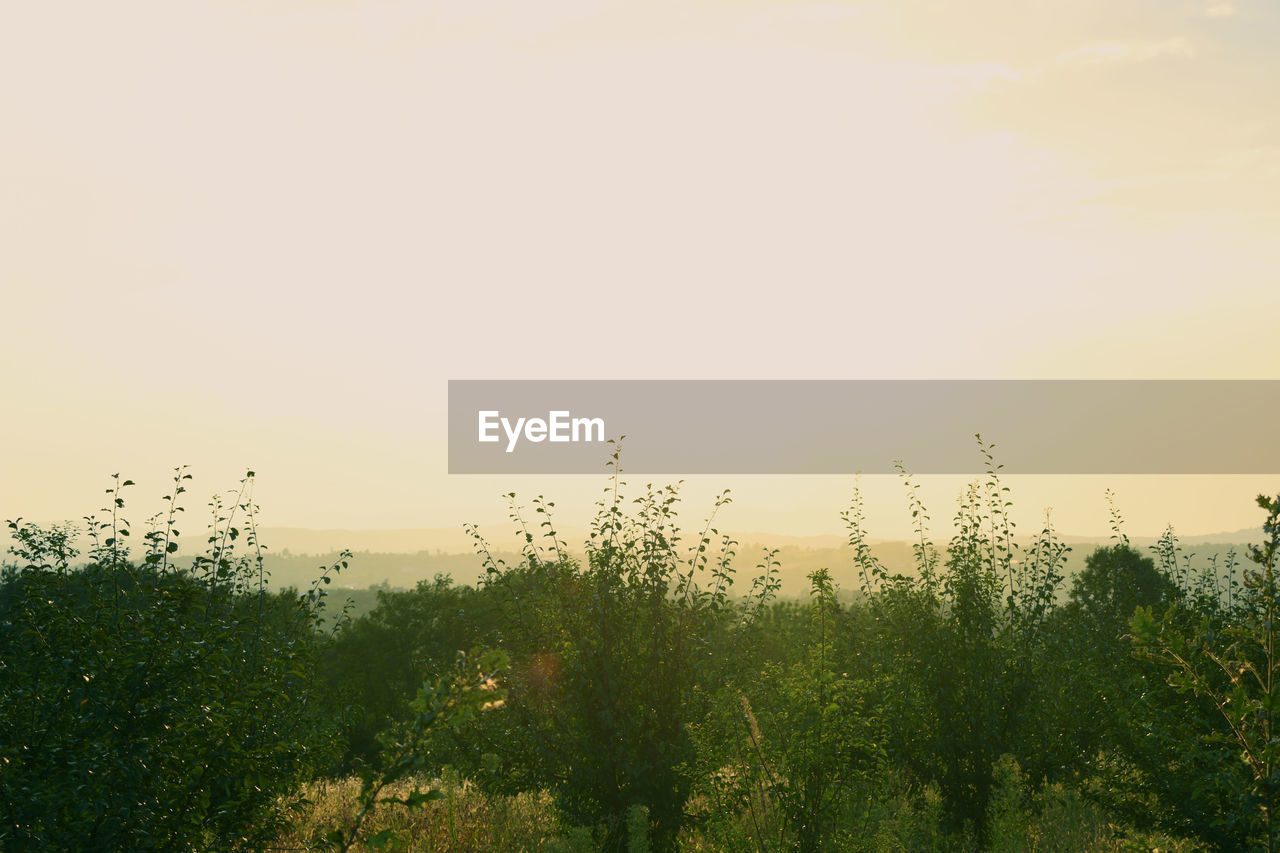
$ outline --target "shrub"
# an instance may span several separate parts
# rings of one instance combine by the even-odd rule
[[[627,846],[627,813],[637,804],[648,808],[654,850],[671,850],[682,821],[695,756],[687,725],[697,717],[696,687],[711,681],[718,662],[710,652],[716,636],[734,617],[728,598],[733,541],[725,536],[713,561],[714,513],[691,548],[683,547],[677,521],[678,486],[646,490],[626,512],[616,446],[611,461],[613,477],[593,523],[584,562],[573,557],[557,537],[550,516],[555,504],[538,499],[534,503],[547,546],[540,548],[510,494],[513,515],[527,542],[523,563],[512,567],[493,559],[482,539],[476,538],[486,569],[484,584],[502,609],[501,645],[512,655],[508,708],[491,736],[501,741],[514,777],[552,790],[559,807],[573,824],[607,826],[605,847],[620,850]],[[716,502],[716,511],[729,500],[727,493]]]
[[[307,594],[272,594],[266,589],[249,472],[230,508],[215,498],[207,551],[184,568],[175,566],[181,496],[189,476],[178,468],[167,511],[144,537],[143,559],[131,561],[122,490],[133,483],[115,478],[107,520],[88,517],[88,564],[75,569],[74,525],[43,528],[18,520],[9,522],[16,562],[5,564],[0,590],[0,840],[5,850],[159,850],[256,848],[275,834],[282,816],[277,800],[332,757],[335,745],[330,711],[314,690],[315,631],[321,620],[323,593],[318,583]],[[234,542],[243,537],[248,553],[235,556]]]
[[[318,673],[328,692],[350,703],[346,731],[348,749],[339,771],[350,772],[358,762],[378,764],[378,733],[413,718],[412,700],[423,682],[434,682],[448,674],[455,664],[459,652],[489,644],[495,636],[495,612],[491,598],[471,587],[454,585],[447,576],[438,575],[432,580],[422,580],[412,591],[377,590],[377,606],[363,617],[345,623],[324,650]]]
[[[971,833],[980,844],[987,843],[995,761],[1007,751],[1017,758],[1040,711],[1031,702],[1066,551],[1048,523],[1028,547],[1016,542],[1007,488],[1001,484],[990,447],[978,437],[979,448],[986,460],[987,476],[965,490],[955,520],[956,531],[943,559],[927,536],[927,515],[904,471],[916,532],[916,575],[891,574],[869,553],[859,496],[846,516],[856,562],[862,570],[869,607],[877,622],[874,635],[882,707],[895,724],[889,752],[910,774],[939,786],[948,834]]]
[[[1168,682],[1176,691],[1210,705],[1213,712],[1183,720],[1191,725],[1192,738],[1171,739],[1170,761],[1178,774],[1194,781],[1186,803],[1178,803],[1183,817],[1199,836],[1225,847],[1276,850],[1280,843],[1280,827],[1274,815],[1280,804],[1280,732],[1273,721],[1280,708],[1280,582],[1277,576],[1277,556],[1280,551],[1280,499],[1261,496],[1257,504],[1266,511],[1263,545],[1250,547],[1249,558],[1258,568],[1244,572],[1243,588],[1230,607],[1219,598],[1194,597],[1188,605],[1171,607],[1158,619],[1151,607],[1137,609],[1130,624],[1138,653],[1166,668]]]
[[[806,853],[815,853],[829,843],[840,823],[848,835],[846,816],[868,803],[873,778],[886,769],[882,746],[885,722],[867,700],[871,692],[858,675],[843,671],[850,650],[836,647],[843,615],[827,570],[811,573],[810,634],[805,642],[803,659],[787,667],[774,663],[767,665],[764,679],[750,692],[771,694],[756,713],[745,694],[742,698],[742,721],[737,735],[748,743],[738,764],[745,772],[749,788],[744,805],[749,809],[771,805],[779,811],[778,843]],[[758,849],[770,849],[768,841],[757,828],[753,841]],[[753,819],[753,829],[765,822]]]

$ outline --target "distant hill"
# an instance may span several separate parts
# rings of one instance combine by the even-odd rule
[[[292,527],[261,527],[258,535],[266,547],[266,563],[273,587],[308,587],[323,566],[334,562],[343,547],[355,553],[347,569],[334,580],[333,587],[362,589],[378,585],[407,589],[438,574],[451,576],[456,583],[475,584],[483,574],[481,561],[475,552],[475,542],[460,528],[362,529],[315,529]],[[784,596],[802,596],[808,591],[807,574],[819,568],[828,568],[836,584],[847,593],[861,588],[862,579],[843,535],[794,536],[754,531],[729,533],[739,542],[734,563],[737,579],[734,589],[746,593],[766,547],[778,547]],[[1198,563],[1214,553],[1224,554],[1233,547],[1243,559],[1245,544],[1257,540],[1259,531],[1245,530],[1179,538],[1185,554]],[[872,554],[892,573],[912,573],[914,569],[911,542],[870,539]],[[482,528],[495,558],[518,563],[522,542],[511,523]],[[1067,564],[1068,576],[1079,570],[1088,554],[1097,546],[1110,544],[1107,537],[1065,536],[1061,540],[1072,547]],[[560,535],[573,554],[580,556],[587,529],[567,526]],[[1145,551],[1157,542],[1155,537],[1135,537],[1131,544]],[[202,538],[188,537],[179,556],[204,543]],[[683,546],[690,547],[699,532],[685,530]]]
[[[410,554],[421,552],[474,553],[475,541],[460,526],[443,528],[377,529],[317,529],[293,527],[259,527],[259,538],[274,552],[300,554],[329,554],[345,549],[353,551]],[[503,549],[519,550],[520,541],[512,523],[482,527],[479,531],[491,545]],[[583,541],[588,535],[587,529],[570,527],[562,530],[560,536],[571,544]]]
[[[260,540],[274,552],[317,555],[335,553],[344,548],[354,551],[405,554],[437,552],[473,554],[475,543],[461,527],[388,529],[318,529],[294,527],[260,527]],[[844,535],[793,536],[761,531],[727,531],[742,547],[767,546],[801,551],[841,549],[848,541]],[[1247,528],[1235,531],[1193,536],[1178,536],[1183,545],[1226,544],[1253,542],[1259,537],[1259,530]],[[481,527],[480,532],[491,545],[502,550],[518,551],[522,544],[512,522]],[[588,529],[581,527],[568,526],[559,529],[560,538],[576,548],[589,537]],[[1060,535],[1060,540],[1072,545],[1105,544],[1110,540],[1105,536]],[[1157,537],[1131,537],[1134,546],[1147,547],[1156,543]],[[685,529],[683,541],[690,542],[700,531]],[[896,540],[869,538],[868,542],[874,545],[891,543]],[[538,533],[535,525],[530,532]]]
[[[360,588],[383,583],[396,588],[409,588],[438,574],[449,575],[456,583],[475,584],[483,574],[480,558],[472,551],[422,550],[410,553],[356,551],[347,570],[335,582],[335,586]],[[848,593],[862,588],[861,571],[854,565],[851,548],[836,537],[776,537],[771,547],[778,547],[783,596],[804,596],[808,589],[807,575],[818,568],[827,568],[838,587]],[[320,565],[336,560],[336,551],[328,554],[301,554],[289,552],[268,552],[267,565],[276,586],[303,586],[310,583]],[[747,592],[763,558],[765,547],[759,540],[769,540],[766,534],[744,535],[733,562],[736,573],[735,591]],[[1237,541],[1205,542],[1220,537],[1198,537],[1181,540],[1182,552],[1195,566],[1206,562],[1211,554],[1224,555],[1233,548],[1242,560],[1247,538],[1242,534],[1231,534]],[[914,574],[912,543],[900,541],[871,541],[871,553],[891,573]],[[1069,578],[1082,568],[1086,557],[1097,547],[1111,544],[1106,538],[1073,537],[1066,542],[1071,548],[1064,569],[1068,579],[1063,592],[1070,587]],[[493,551],[494,557],[510,564],[520,561],[519,552],[513,548]],[[1133,540],[1133,546],[1145,551],[1155,544],[1155,538]],[[571,554],[581,557],[581,540],[567,537]]]

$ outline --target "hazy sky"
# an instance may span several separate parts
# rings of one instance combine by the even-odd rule
[[[1280,295],[1280,5],[1270,0],[881,0],[877,2],[479,0],[451,3],[291,0],[181,3],[7,3],[0,12],[0,356],[5,373],[0,431],[0,515],[48,519],[79,516],[94,508],[112,471],[139,481],[135,502],[150,511],[171,466],[188,462],[197,476],[191,504],[255,467],[267,523],[343,527],[435,527],[503,518],[500,493],[544,491],[588,506],[604,479],[447,477],[444,435],[447,378],[1276,378],[1275,319]],[[1111,478],[1044,478],[1014,483],[1032,520],[1050,503],[1062,528],[1079,533],[1105,529],[1104,487],[1114,486],[1137,533],[1174,523],[1188,534],[1243,526],[1261,519],[1250,499],[1276,478]],[[730,527],[835,533],[847,478],[771,478],[696,484],[695,497],[736,485]],[[887,536],[906,528],[895,484],[873,480],[874,520]],[[959,487],[954,478],[927,483],[936,504]]]

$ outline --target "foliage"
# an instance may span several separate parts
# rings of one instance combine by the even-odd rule
[[[1107,548],[1098,548],[1087,558],[1085,569],[1074,578],[1070,596],[1071,604],[1080,610],[1082,618],[1092,632],[1112,637],[1121,634],[1137,607],[1154,608],[1172,600],[1179,594],[1176,584],[1156,568],[1153,559],[1146,557],[1126,543],[1119,543]]]
[[[382,749],[379,769],[363,763],[358,767],[361,784],[355,814],[349,825],[334,827],[322,838],[326,844],[344,853],[359,840],[365,820],[377,807],[399,805],[411,811],[448,796],[439,787],[423,790],[416,785],[402,794],[395,792],[396,783],[421,775],[427,768],[426,740],[439,727],[459,728],[474,720],[481,712],[501,707],[505,700],[505,691],[498,687],[497,674],[508,666],[505,653],[491,650],[483,653],[472,663],[465,654],[460,656],[455,672],[449,677],[422,686],[412,704],[414,714],[410,719],[383,732],[378,738]],[[367,839],[365,844],[374,849],[402,849],[405,840],[393,830],[386,827]]]
[[[422,581],[411,591],[377,590],[377,604],[367,616],[344,624],[326,647],[319,665],[319,676],[329,693],[343,697],[350,707],[346,730],[347,753],[338,772],[351,772],[357,761],[378,766],[380,748],[378,734],[413,717],[412,701],[419,685],[444,678],[454,668],[459,651],[490,644],[496,633],[496,609],[491,597],[471,587],[454,585],[448,577],[437,575],[432,581]],[[439,763],[447,763],[456,757],[445,755]]]
[[[899,464],[914,528],[911,571],[889,571],[872,552],[859,492],[844,517],[861,593],[840,596],[826,568],[809,574],[809,600],[779,599],[784,573],[776,551],[766,551],[749,592],[733,597],[737,543],[714,526],[729,494],[721,495],[698,536],[681,537],[678,484],[626,496],[617,454],[587,542],[575,555],[557,535],[549,500],[532,500],[533,529],[514,493],[507,496],[525,548],[508,566],[471,527],[485,576],[476,589],[439,576],[409,591],[379,590],[376,606],[359,618],[324,618],[324,586],[345,555],[305,593],[269,593],[249,474],[228,506],[215,498],[206,552],[177,566],[183,470],[133,558],[119,478],[103,516],[81,527],[10,522],[12,560],[0,575],[0,837],[4,849],[257,849],[284,844],[314,849],[741,850],[969,850],[1276,849],[1278,628],[1280,500],[1263,498],[1265,540],[1238,577],[1234,555],[1195,566],[1169,529],[1146,557],[1126,537],[1113,504],[1114,544],[1094,550],[1063,594],[1066,548],[1048,521],[1032,536],[1016,536],[1009,495],[989,445],[978,439],[987,472],[961,494],[949,542],[935,547],[917,487]]]
[[[1274,851],[1280,834],[1274,815],[1280,799],[1280,741],[1272,719],[1280,706],[1280,638],[1276,620],[1280,615],[1280,587],[1276,575],[1276,558],[1280,543],[1280,500],[1262,495],[1257,502],[1268,514],[1263,526],[1266,541],[1250,549],[1249,559],[1259,567],[1244,573],[1243,588],[1234,606],[1228,609],[1212,602],[1205,602],[1195,611],[1174,607],[1158,619],[1151,608],[1139,608],[1130,623],[1139,652],[1169,668],[1168,683],[1177,690],[1209,701],[1217,713],[1216,725],[1199,733],[1198,743],[1183,746],[1189,758],[1220,757],[1209,765],[1213,771],[1198,778],[1198,801],[1219,807],[1217,811],[1197,818],[1197,822],[1209,825],[1199,831],[1241,845]]]
[[[884,769],[882,720],[865,701],[870,691],[858,678],[840,670],[842,655],[837,654],[836,639],[841,613],[828,572],[820,570],[811,574],[811,629],[802,659],[788,667],[769,665],[759,688],[775,695],[762,705],[758,720],[746,695],[742,696],[743,733],[749,745],[741,762],[749,792],[744,804],[752,810],[758,803],[775,805],[780,814],[777,843],[807,853],[818,850],[831,839],[844,814],[867,800],[874,777]],[[756,819],[754,844],[757,849],[769,848]]]
[[[896,723],[888,751],[913,775],[938,785],[949,833],[971,833],[981,842],[987,841],[995,763],[1001,754],[1035,743],[1034,733],[1041,709],[1034,706],[1036,679],[1067,548],[1057,541],[1048,522],[1028,547],[1016,542],[1008,495],[989,445],[977,439],[987,467],[986,478],[971,485],[960,499],[954,534],[943,560],[926,533],[929,519],[910,478],[899,468],[906,484],[916,533],[917,575],[890,575],[869,552],[858,493],[845,518],[850,530],[850,545],[864,577],[864,591],[877,624],[874,636],[881,704]]]
[[[551,789],[560,808],[574,824],[607,826],[605,845],[616,850],[628,843],[625,816],[633,805],[648,807],[655,850],[669,850],[681,825],[694,753],[687,726],[695,716],[696,687],[712,681],[717,660],[710,653],[717,634],[729,628],[735,614],[728,597],[734,542],[714,529],[715,512],[730,501],[726,492],[718,500],[699,537],[689,549],[682,546],[677,513],[678,485],[646,490],[626,512],[615,445],[611,482],[598,505],[583,563],[573,558],[554,532],[551,501],[533,501],[543,537],[530,532],[511,494],[512,516],[526,540],[524,563],[512,567],[492,558],[484,540],[476,538],[487,572],[484,584],[503,610],[501,641],[512,656],[509,711],[493,738],[507,746],[513,775]]]
[[[278,799],[330,759],[335,747],[331,714],[311,677],[324,594],[319,582],[303,596],[267,592],[249,471],[229,508],[215,497],[206,551],[183,569],[173,564],[187,473],[178,468],[166,512],[152,520],[138,561],[131,560],[122,491],[133,483],[115,476],[104,518],[87,517],[88,564],[76,569],[75,525],[44,528],[17,520],[9,522],[16,562],[6,564],[0,586],[0,841],[6,850],[91,849],[166,850],[255,848],[274,835],[282,817]],[[233,544],[242,537],[248,549],[236,556]]]

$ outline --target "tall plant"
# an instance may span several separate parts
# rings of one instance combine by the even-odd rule
[[[1236,805],[1206,819],[1208,833],[1218,834],[1270,852],[1280,847],[1280,822],[1275,813],[1280,804],[1280,727],[1275,723],[1280,704],[1280,580],[1277,576],[1277,554],[1280,549],[1280,499],[1260,495],[1256,502],[1267,514],[1263,526],[1264,542],[1249,549],[1248,556],[1257,568],[1244,570],[1242,588],[1231,608],[1212,607],[1202,600],[1198,614],[1173,607],[1159,619],[1150,607],[1137,609],[1130,624],[1138,653],[1169,668],[1168,682],[1181,692],[1209,701],[1217,711],[1219,727],[1201,734],[1200,752],[1213,753],[1228,743],[1237,763],[1222,765],[1218,773],[1200,780],[1206,797]],[[1244,791],[1238,786],[1241,775],[1245,779]]]
[[[1027,547],[1017,543],[1008,486],[1003,485],[991,445],[976,437],[986,468],[985,477],[971,484],[961,497],[954,521],[955,532],[943,556],[934,548],[927,531],[928,516],[910,477],[898,466],[907,488],[916,533],[913,548],[917,569],[913,575],[889,573],[868,547],[859,494],[845,516],[855,560],[864,580],[864,592],[874,618],[881,696],[898,725],[889,752],[910,774],[938,783],[949,830],[971,832],[982,842],[987,834],[996,760],[1005,752],[1016,751],[1028,718],[1026,697],[1035,678],[1038,654],[1060,582],[1066,551],[1048,522]]]
[[[709,681],[717,660],[709,652],[715,636],[733,620],[729,599],[735,542],[715,529],[715,514],[730,501],[727,491],[718,498],[699,536],[686,547],[678,523],[679,484],[646,491],[627,503],[621,478],[619,446],[615,444],[609,463],[612,473],[585,546],[585,561],[574,557],[557,535],[551,516],[555,504],[540,498],[533,502],[541,536],[531,531],[513,494],[508,496],[525,546],[523,563],[511,567],[494,558],[487,544],[477,535],[478,549],[486,569],[484,584],[505,608],[501,641],[513,658],[504,739],[524,748],[505,752],[539,783],[551,787],[562,810],[576,823],[607,826],[606,847],[620,849],[626,843],[628,810],[637,804],[649,808],[655,850],[671,850],[682,821],[694,754],[686,725],[695,717],[695,686]]]
[[[823,568],[810,574],[809,628],[801,659],[790,666],[771,661],[765,668],[766,679],[749,691],[762,699],[755,705],[743,694],[739,738],[745,738],[747,748],[739,751],[744,805],[751,811],[752,840],[758,849],[796,849],[804,853],[815,853],[832,841],[838,828],[850,832],[847,820],[857,798],[866,803],[874,776],[884,769],[882,715],[868,705],[871,693],[857,671],[848,671],[848,649],[841,646],[845,618],[828,571]],[[762,819],[762,810],[776,810],[779,820]],[[776,836],[769,837],[763,828],[776,825]]]
[[[281,818],[279,800],[335,750],[330,710],[313,682],[316,631],[322,618],[323,585],[345,562],[332,566],[306,595],[272,594],[267,588],[249,471],[229,507],[215,498],[206,550],[183,567],[177,561],[181,500],[189,474],[178,468],[166,507],[143,537],[142,559],[132,560],[123,491],[133,483],[115,476],[102,517],[87,517],[88,563],[77,568],[73,525],[44,528],[17,519],[8,523],[14,544],[0,580],[0,845],[6,850],[93,849],[166,850],[255,848],[274,836]],[[235,551],[237,539],[248,544],[243,554]]]

